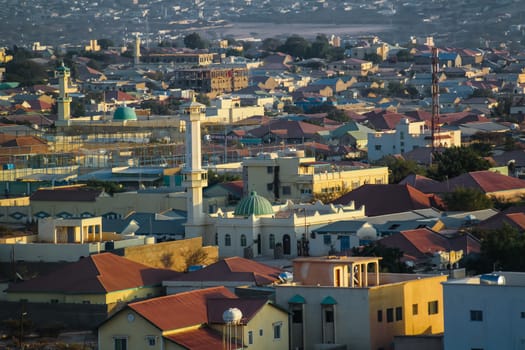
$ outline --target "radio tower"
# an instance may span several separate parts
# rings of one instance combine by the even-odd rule
[[[435,46],[432,49],[432,110],[431,131],[432,153],[434,155],[436,148],[436,138],[439,133],[439,69],[439,65],[438,50]]]

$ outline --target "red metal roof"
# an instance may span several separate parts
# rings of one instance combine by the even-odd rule
[[[86,187],[70,186],[72,187],[50,188],[45,188],[39,189],[30,196],[30,201],[59,201],[78,202],[85,201],[94,202],[100,196],[103,191],[100,189],[95,189]]]
[[[267,285],[279,280],[278,277],[283,270],[251,260],[238,257],[231,257],[219,261],[203,269],[181,275],[176,278],[177,281],[236,281],[250,283],[257,285]]]
[[[450,179],[448,184],[450,189],[452,190],[458,187],[470,188],[474,188],[486,193],[493,193],[501,191],[515,190],[525,188],[525,180],[520,179],[504,175],[486,170],[488,171],[477,171],[463,174],[452,179]]]
[[[180,273],[170,270],[153,268],[116,255],[111,253],[101,253],[81,259],[77,262],[69,264],[49,274],[19,283],[9,284],[8,292],[53,292],[67,294],[102,294],[110,292],[145,286],[161,285],[162,281],[168,279],[176,277]]]
[[[424,193],[407,184],[403,185],[387,184],[366,184],[348,193],[333,201],[334,204],[342,204],[347,205],[353,201],[356,207],[365,206],[365,215],[372,216],[382,215],[420,209],[443,206],[440,199],[434,195]]]
[[[211,299],[207,301],[208,311],[208,324],[224,324],[223,313],[230,308],[238,308],[242,313],[242,324],[247,324],[259,311],[262,307],[268,303],[268,299],[228,299]]]
[[[193,350],[223,350],[223,345],[222,336],[220,332],[204,327],[197,329],[173,334],[165,337],[167,339],[177,344],[182,346],[186,349]]]
[[[190,291],[129,304],[129,307],[163,331],[183,328],[200,325],[207,323],[207,300],[217,298],[236,298],[235,294],[224,287],[214,287],[210,288]]]

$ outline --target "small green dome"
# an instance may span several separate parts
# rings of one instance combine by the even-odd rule
[[[137,117],[135,112],[132,108],[124,106],[121,106],[116,109],[113,116],[113,120],[137,120]]]
[[[253,215],[257,216],[262,215],[269,215],[274,214],[273,208],[271,204],[267,199],[259,195],[254,191],[250,193],[250,196],[243,198],[238,204],[234,212],[234,216],[243,216],[245,217]]]

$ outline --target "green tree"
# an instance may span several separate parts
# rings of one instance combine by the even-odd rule
[[[491,199],[487,197],[484,193],[476,189],[459,187],[450,192],[443,195],[443,199],[448,210],[455,211],[470,211],[486,209],[493,207],[493,203]]]
[[[202,38],[201,37],[198,33],[194,32],[184,37],[184,44],[187,48],[194,49],[204,49],[208,47],[208,42]]]
[[[115,46],[113,41],[110,39],[104,38],[102,38],[97,40],[98,45],[104,50],[109,49],[107,48],[111,47]]]
[[[196,101],[205,105],[208,106],[210,105],[210,98],[205,94],[201,93],[196,96]]]
[[[481,257],[479,267],[482,270],[477,272],[489,272],[494,270],[517,271],[525,271],[525,254],[522,253],[525,251],[525,235],[521,233],[516,229],[504,223],[503,228],[481,232]]]
[[[29,60],[24,60],[20,61],[16,60],[12,60],[6,64],[6,80],[10,81],[17,82],[24,86],[28,86],[36,84],[43,84],[47,82],[48,78],[47,72],[45,67],[33,61]]]
[[[477,154],[471,147],[453,147],[451,148],[447,148],[442,152],[436,152],[434,156],[434,163],[428,172],[428,176],[437,180],[443,180],[452,178],[468,172],[475,171],[486,170],[490,167],[490,163]]]
[[[400,50],[396,55],[398,61],[403,62],[409,61],[413,61],[413,56],[410,52],[409,50]]]
[[[375,163],[378,165],[387,166],[389,170],[389,183],[398,183],[406,177],[411,174],[425,175],[426,173],[425,168],[419,165],[413,160],[407,160],[389,155],[382,158]]]
[[[318,58],[326,58],[328,55],[330,51],[330,47],[329,42],[326,36],[324,35],[318,35],[315,40],[311,45],[309,49],[308,57],[313,58],[313,57]]]
[[[286,39],[285,43],[278,48],[281,52],[287,53],[293,56],[303,58],[307,57],[310,49],[310,43],[304,38],[300,36],[296,35],[292,35]]]
[[[381,268],[382,272],[395,273],[403,273],[412,272],[412,269],[402,262],[403,252],[396,248],[392,248],[386,247],[380,244],[380,241],[374,242],[361,248],[353,248],[352,252],[354,256],[363,256],[368,257],[373,256],[382,258],[381,263]]]
[[[275,51],[282,45],[282,43],[279,39],[275,38],[267,38],[262,41],[261,48],[262,50],[274,52]]]

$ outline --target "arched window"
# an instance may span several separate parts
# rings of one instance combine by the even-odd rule
[[[225,237],[225,246],[231,246],[231,236],[230,234],[226,234]]]
[[[246,236],[245,234],[242,234],[240,238],[240,242],[242,247],[245,247],[247,245]]]
[[[270,234],[269,237],[269,247],[270,249],[274,249],[275,247],[275,236],[274,234]]]

